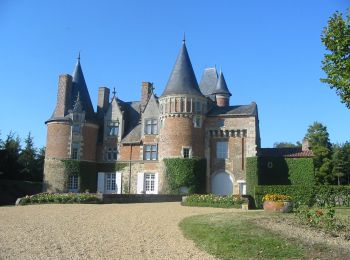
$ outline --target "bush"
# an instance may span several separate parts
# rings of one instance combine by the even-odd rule
[[[350,186],[315,186],[283,185],[272,185],[268,186],[255,186],[254,198],[256,207],[261,208],[262,206],[262,198],[267,194],[273,193],[287,195],[292,197],[294,206],[306,205],[310,207],[316,205],[322,207],[329,206],[350,206]]]
[[[19,205],[35,204],[57,203],[59,204],[72,203],[101,203],[101,201],[97,196],[96,194],[84,193],[66,193],[62,194],[50,193],[42,193],[30,196],[28,196],[21,198]]]
[[[188,196],[184,202],[182,202],[182,205],[187,206],[211,207],[230,208],[241,208],[242,203],[248,203],[247,199],[243,198],[242,197],[238,195],[224,196],[219,196],[212,194],[202,195],[198,194],[195,194]]]
[[[265,201],[290,201],[292,200],[290,196],[281,194],[267,194],[263,197],[262,201],[264,202]]]

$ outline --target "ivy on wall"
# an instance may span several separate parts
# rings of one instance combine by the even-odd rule
[[[190,194],[197,193],[205,193],[206,173],[206,160],[198,158],[165,158],[164,161],[166,168],[166,177],[169,188],[171,193],[178,194],[181,187],[187,187]]]

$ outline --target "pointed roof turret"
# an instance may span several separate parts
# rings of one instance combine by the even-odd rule
[[[224,76],[221,70],[220,71],[220,75],[218,80],[217,83],[216,87],[212,94],[225,94],[231,96],[233,96],[232,95],[229,90],[226,83]]]
[[[205,68],[205,69],[200,82],[199,87],[203,95],[211,97],[213,92],[215,92],[216,86],[217,86],[218,78],[216,67],[207,67],[209,68]]]
[[[162,96],[181,94],[187,94],[198,95],[202,96],[193,69],[187,50],[184,38],[182,46],[178,55],[174,66]]]
[[[73,73],[72,88],[71,103],[71,107],[74,107],[75,102],[77,98],[79,92],[79,96],[82,109],[83,110],[85,111],[85,117],[87,120],[92,119],[92,121],[95,117],[95,115],[90,97],[82,70],[80,62],[80,51],[78,56],[76,65]]]

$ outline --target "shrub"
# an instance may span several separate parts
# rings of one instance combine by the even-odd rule
[[[101,201],[97,196],[96,194],[84,193],[65,193],[61,194],[49,193],[41,193],[35,195],[22,197],[20,201],[20,205],[35,204],[55,203],[59,203],[63,204],[68,203],[100,203]]]
[[[238,195],[224,196],[219,196],[212,194],[200,195],[202,194],[195,194],[188,196],[184,202],[183,201],[182,205],[187,206],[211,207],[232,208],[241,208],[242,203],[248,203],[246,199]]]
[[[291,201],[291,197],[287,195],[279,194],[266,194],[262,199],[263,203],[265,201]]]

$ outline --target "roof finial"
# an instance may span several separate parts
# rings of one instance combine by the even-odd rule
[[[186,41],[185,33],[184,31],[183,38],[183,43],[187,42]]]
[[[80,63],[80,52],[79,50],[78,57],[79,58],[77,58]]]
[[[113,93],[113,97],[115,97],[116,93],[115,87],[114,86],[112,93]]]

